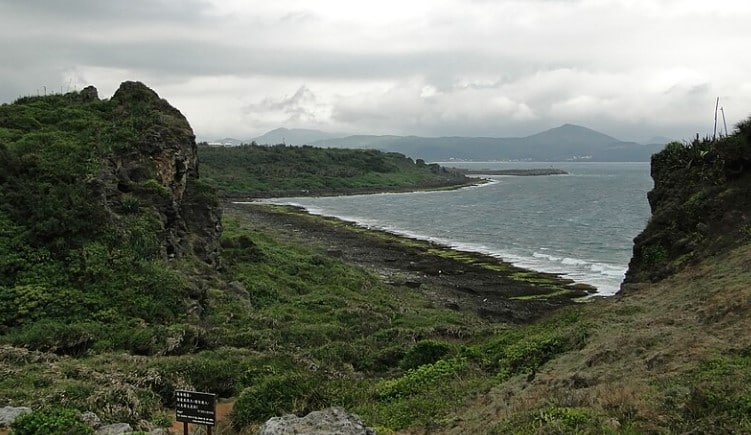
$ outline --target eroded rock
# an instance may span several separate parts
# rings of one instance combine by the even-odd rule
[[[126,423],[116,423],[112,424],[103,426],[96,430],[95,435],[120,435],[128,433],[133,431],[132,427]]]
[[[342,408],[334,407],[313,412],[303,417],[292,415],[271,418],[261,427],[259,435],[289,435],[296,434],[319,435],[375,435],[375,431],[371,428],[366,427],[360,418],[356,415],[348,412]]]
[[[99,429],[102,425],[101,419],[99,417],[96,413],[90,411],[82,412],[81,418],[86,424],[94,429]]]
[[[27,407],[12,407],[8,406],[6,407],[0,408],[0,428],[5,427],[9,427],[15,420],[18,416],[32,412],[31,408]]]

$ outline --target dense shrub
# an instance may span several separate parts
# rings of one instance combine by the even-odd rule
[[[35,350],[47,351],[66,355],[79,356],[85,354],[93,345],[97,338],[98,325],[92,322],[80,323],[68,323],[52,320],[43,320],[15,330],[3,337],[2,341],[21,347],[25,347]]]
[[[458,377],[467,367],[467,360],[460,358],[455,359],[440,360],[433,364],[422,365],[416,369],[409,370],[405,375],[399,378],[382,382],[378,388],[380,398],[387,399],[395,399],[426,392],[433,389],[440,383],[449,381],[451,378]]]
[[[418,343],[404,355],[400,363],[400,368],[406,370],[413,369],[426,364],[433,364],[451,352],[452,348],[449,344],[432,340],[423,340]]]
[[[67,434],[74,434],[78,435],[93,434],[94,430],[83,421],[79,412],[75,410],[62,408],[53,408],[36,410],[30,413],[19,416],[11,426],[13,435]]]
[[[290,413],[306,414],[311,411],[325,407],[327,403],[318,379],[307,374],[294,372],[274,375],[263,378],[260,382],[243,390],[234,405],[231,415],[232,425],[239,430],[251,424],[264,421],[272,417]]]

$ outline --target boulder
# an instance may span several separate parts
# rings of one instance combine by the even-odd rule
[[[94,429],[96,429],[102,426],[102,422],[98,415],[91,411],[87,411],[82,413],[81,418],[86,424]]]
[[[19,416],[28,413],[32,412],[31,408],[27,407],[12,407],[8,406],[6,407],[0,408],[0,428],[5,427],[9,427],[15,420]]]
[[[128,433],[133,431],[132,427],[126,423],[116,423],[112,424],[103,426],[96,430],[95,435],[120,435]]]
[[[92,102],[99,101],[98,91],[96,87],[91,85],[82,89],[79,94],[79,99],[83,102]]]
[[[231,281],[227,286],[227,290],[231,293],[236,295],[246,300],[250,298],[250,295],[247,289],[241,282],[237,281]]]
[[[259,435],[289,435],[296,434],[319,435],[375,435],[375,430],[367,427],[357,415],[352,414],[341,408],[333,407],[313,412],[303,417],[298,417],[294,415],[270,418],[260,429]]]

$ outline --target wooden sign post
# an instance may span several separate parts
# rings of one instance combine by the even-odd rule
[[[180,390],[176,390],[175,394],[176,398],[176,421],[184,422],[184,435],[188,435],[188,423],[207,425],[207,435],[212,435],[212,428],[216,423],[216,395],[209,393]]]

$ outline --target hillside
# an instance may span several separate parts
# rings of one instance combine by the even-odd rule
[[[564,353],[525,377],[520,376],[491,390],[448,418],[441,430],[416,430],[411,433],[748,433],[751,429],[751,386],[751,267],[751,234],[749,230],[751,174],[751,120],[741,123],[732,136],[715,141],[698,139],[690,144],[672,143],[652,158],[652,174],[656,187],[648,194],[653,216],[644,231],[635,239],[634,254],[621,292],[617,297],[592,301],[577,310],[579,328],[586,333],[586,344],[576,351]]]
[[[572,330],[526,337],[517,333],[519,326],[552,312],[591,290],[555,276],[519,269],[496,258],[461,252],[284,209],[271,208],[264,221],[235,206],[223,217],[214,189],[206,183],[191,127],[181,113],[140,82],[124,82],[110,100],[100,99],[94,87],[70,94],[23,98],[0,107],[0,390],[0,404],[33,408],[13,425],[21,433],[92,433],[81,413],[92,411],[105,423],[127,423],[136,429],[157,433],[174,419],[175,389],[207,391],[234,403],[233,411],[217,430],[221,433],[251,433],[265,419],[287,412],[303,413],[335,404],[361,414],[371,425],[399,429],[431,422],[465,399],[463,394],[487,389],[499,364],[481,355],[496,355],[516,365],[503,370],[508,376],[577,344]],[[440,176],[440,167],[381,152],[324,152],[310,148],[315,156],[367,157],[363,165],[402,164]],[[499,342],[551,347],[527,359],[502,355]],[[253,155],[275,156],[278,149],[261,147]],[[470,383],[452,381],[459,372]],[[378,258],[355,260],[362,252]],[[281,147],[287,152],[300,153],[300,148]]]
[[[0,107],[0,404],[31,407],[34,411],[13,423],[34,433],[92,433],[81,413],[93,410],[104,423],[124,422],[155,435],[174,420],[175,389],[215,392],[233,411],[215,429],[220,434],[251,434],[269,417],[339,406],[356,413],[379,433],[747,433],[751,431],[751,268],[751,234],[748,230],[748,183],[751,176],[751,138],[747,121],[728,139],[669,145],[653,158],[654,189],[649,196],[653,217],[636,241],[627,279],[619,296],[574,301],[589,290],[554,275],[523,270],[496,258],[396,236],[285,207],[225,203],[221,210],[214,189],[206,183],[190,126],[181,113],[141,83],[124,82],[110,100],[100,100],[94,88],[71,94],[23,98]]]
[[[409,433],[439,433],[455,434],[478,433],[584,433],[589,434],[612,433],[749,433],[751,426],[748,418],[751,374],[751,275],[747,266],[751,260],[751,245],[747,244],[697,264],[656,284],[633,287],[629,293],[613,299],[594,301],[578,310],[579,328],[586,336],[586,344],[576,351],[563,354],[530,374],[518,376],[478,397],[445,419],[446,424],[440,428],[414,430]]]
[[[308,146],[282,146],[245,145],[236,147],[198,146],[204,180],[217,188],[225,195],[251,197],[295,196],[308,195],[367,193],[386,191],[429,189],[464,186],[479,180],[466,177],[463,173],[420,161],[414,161],[399,153],[388,153],[372,150],[331,149]]]
[[[316,141],[313,145],[331,147],[366,148],[399,152],[412,157],[432,161],[466,160],[475,161],[518,160],[541,161],[648,161],[651,155],[661,149],[664,145],[643,145],[622,141],[587,128],[570,124],[566,124],[531,136],[515,138],[464,137],[445,137],[431,138],[411,136],[354,136]]]

